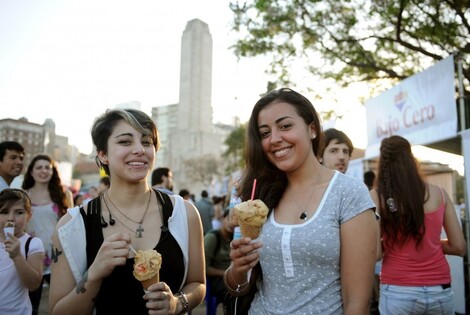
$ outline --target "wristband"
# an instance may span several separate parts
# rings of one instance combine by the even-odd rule
[[[186,314],[189,310],[189,302],[185,294],[181,291],[175,295],[178,299],[178,304],[181,304],[182,309],[181,310],[178,314]]]

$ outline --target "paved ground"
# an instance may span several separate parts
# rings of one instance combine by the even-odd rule
[[[40,306],[39,315],[48,315],[48,297],[49,289],[48,287],[44,287]],[[192,311],[191,315],[206,315],[206,308],[204,304],[202,304]],[[217,312],[217,315],[223,315],[223,311],[222,306],[223,305],[219,304]]]

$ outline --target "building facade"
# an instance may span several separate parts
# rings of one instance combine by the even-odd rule
[[[0,142],[7,141],[15,141],[21,144],[25,149],[25,166],[29,165],[29,163],[35,155],[45,152],[45,143],[49,136],[44,125],[40,125],[36,123],[31,123],[24,117],[17,120],[8,118],[0,120]]]
[[[71,176],[71,170],[76,161],[77,157],[79,153],[77,148],[68,144],[68,138],[60,135],[57,135],[55,131],[55,122],[51,119],[46,119],[43,125],[30,122],[24,117],[17,120],[9,118],[4,119],[0,119],[0,141],[15,141],[21,144],[25,148],[24,172],[35,155],[40,154],[49,154],[58,164],[59,168],[63,169],[64,177],[61,179],[66,183],[70,182]]]

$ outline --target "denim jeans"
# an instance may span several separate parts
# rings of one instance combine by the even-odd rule
[[[380,287],[380,292],[379,311],[381,315],[418,315],[422,314],[431,315],[452,315],[455,313],[454,308],[454,300],[452,288],[443,289],[442,286],[399,286],[395,285],[381,284]]]

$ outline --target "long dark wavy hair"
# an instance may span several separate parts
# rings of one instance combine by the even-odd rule
[[[51,200],[57,205],[60,211],[58,216],[61,216],[65,214],[68,208],[72,206],[68,201],[61,181],[55,161],[48,155],[44,154],[39,154],[34,157],[30,163],[25,174],[22,186],[23,190],[27,190],[35,185],[35,180],[31,174],[33,169],[36,162],[40,160],[44,160],[52,165],[52,176],[48,184],[48,189]]]
[[[91,130],[92,139],[97,151],[102,151],[107,154],[108,147],[107,142],[115,127],[120,121],[124,121],[140,132],[144,135],[149,135],[153,142],[155,150],[158,151],[160,145],[157,127],[153,119],[140,110],[130,109],[111,109],[113,110],[108,110],[103,114],[97,118],[95,120]],[[104,169],[105,173],[109,176],[110,174],[108,165],[101,162],[96,155],[95,160],[98,166],[99,167]]]
[[[382,140],[380,151],[380,156],[378,165],[377,184],[377,188],[379,196],[379,207],[381,219],[381,227],[382,233],[387,235],[388,245],[392,246],[396,243],[403,246],[409,239],[413,238],[416,242],[416,246],[419,246],[425,233],[424,216],[424,204],[428,198],[426,192],[427,186],[423,179],[419,170],[419,165],[412,153],[410,144],[407,140],[400,136],[392,136]],[[392,198],[395,209],[391,209],[390,205],[386,203],[389,198]]]
[[[312,147],[314,155],[318,156],[319,150],[323,144],[323,136],[319,117],[314,107],[310,101],[302,95],[288,88],[283,88],[271,91],[264,95],[255,105],[253,109],[246,129],[245,146],[245,154],[246,168],[243,174],[238,189],[238,193],[242,200],[249,200],[251,197],[252,186],[255,178],[257,179],[257,184],[254,199],[261,199],[267,206],[270,210],[277,206],[287,186],[287,179],[286,174],[271,163],[263,151],[261,141],[258,125],[258,117],[261,110],[274,103],[285,102],[291,105],[308,126],[313,123],[317,136],[312,141]]]

